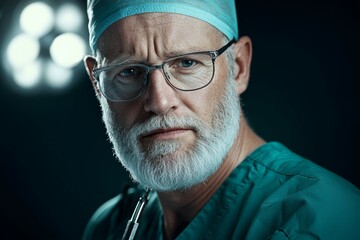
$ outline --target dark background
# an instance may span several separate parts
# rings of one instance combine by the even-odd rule
[[[268,141],[280,141],[294,151],[342,176],[359,187],[360,180],[354,154],[354,120],[358,123],[354,101],[353,71],[354,65],[352,50],[355,24],[352,14],[352,3],[343,1],[300,1],[272,0],[264,1],[239,1],[238,6],[240,32],[249,36],[253,39],[254,52],[250,87],[243,97],[244,109],[253,128]],[[115,161],[101,121],[100,109],[84,70],[80,67],[79,79],[76,84],[67,90],[54,94],[47,93],[29,94],[19,92],[12,89],[5,74],[0,74],[0,198],[0,239],[79,239],[88,220],[97,207],[106,200],[117,194],[127,174],[122,170],[120,164]],[[12,12],[18,1],[2,1],[0,7],[0,30],[2,34],[12,16]],[[85,1],[81,2],[85,13]],[[0,34],[0,40],[7,36]],[[5,72],[2,65],[0,71]]]

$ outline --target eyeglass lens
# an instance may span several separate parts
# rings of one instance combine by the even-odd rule
[[[199,89],[207,85],[212,79],[214,71],[213,61],[209,53],[196,53],[182,56],[171,59],[165,62],[162,67],[165,77],[168,83],[177,89],[187,91]],[[131,100],[137,98],[144,90],[150,69],[148,66],[140,64],[132,64],[128,65],[121,65],[112,67],[100,72],[99,76],[100,88],[103,93],[109,100],[118,101],[122,101]]]

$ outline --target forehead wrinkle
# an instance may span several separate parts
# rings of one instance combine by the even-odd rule
[[[163,62],[173,58],[176,57],[181,57],[181,56],[193,53],[197,53],[202,52],[211,51],[213,50],[199,50],[199,46],[197,49],[191,50],[188,49],[184,50],[170,50],[170,52],[164,54],[164,56],[157,59],[161,62],[151,62],[148,57],[146,61],[145,61],[134,56],[121,56],[114,58],[116,59],[111,60],[107,58],[103,58],[100,62],[100,66],[98,67],[108,67],[116,65],[125,64],[154,64],[154,65],[163,63]]]
[[[145,62],[133,57],[120,56],[112,60],[104,58],[100,63],[101,65],[101,67],[110,67],[115,65],[126,64],[136,64],[143,63]]]
[[[99,40],[99,45],[100,55],[105,58],[101,63],[103,65],[107,64],[112,65],[125,62],[157,64],[170,58],[194,52],[209,51],[217,49],[219,45],[217,39],[218,31],[210,25],[199,20],[195,20],[191,18],[191,22],[197,22],[197,24],[203,32],[203,39],[193,39],[191,32],[186,31],[179,37],[178,29],[182,31],[187,28],[187,22],[190,18],[175,14],[165,14],[154,13],[150,14],[143,14],[126,18],[117,22],[107,30]],[[191,35],[187,36],[182,36],[186,33]]]

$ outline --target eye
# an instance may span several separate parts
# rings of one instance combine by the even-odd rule
[[[180,70],[189,70],[196,67],[197,66],[199,62],[198,61],[191,58],[186,58],[180,57],[182,58],[174,59],[171,63],[170,61],[170,66],[173,68]]]
[[[187,68],[192,67],[196,65],[196,61],[195,61],[191,59],[184,59],[179,62],[179,66],[182,67]]]
[[[135,68],[125,68],[127,69],[123,69],[117,74],[122,77],[126,77],[137,76],[135,75],[139,74],[137,69]]]

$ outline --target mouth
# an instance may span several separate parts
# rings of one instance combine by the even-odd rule
[[[142,137],[139,138],[146,140],[166,140],[175,139],[180,137],[186,134],[188,134],[195,131],[193,130],[195,129],[187,128],[162,128],[160,129],[156,129],[152,131],[146,133],[140,136]]]

